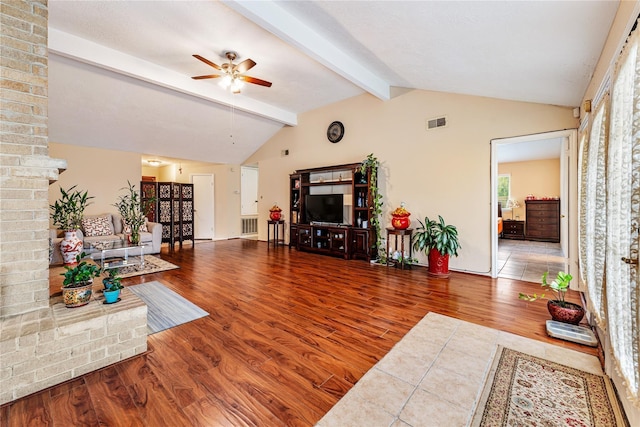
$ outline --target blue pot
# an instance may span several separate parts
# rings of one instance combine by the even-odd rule
[[[113,291],[104,291],[103,293],[105,297],[105,303],[109,304],[117,302],[120,294],[120,289]]]

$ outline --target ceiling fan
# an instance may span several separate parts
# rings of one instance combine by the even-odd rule
[[[228,59],[228,63],[224,63],[220,66],[199,55],[195,54],[192,56],[217,70],[221,71],[222,74],[217,74],[197,76],[191,78],[197,80],[204,79],[217,78],[222,77],[221,84],[224,88],[230,88],[233,93],[239,93],[244,81],[246,82],[263,86],[271,87],[273,83],[253,77],[242,75],[247,71],[255,66],[256,62],[250,59],[247,59],[237,64],[232,63],[238,56],[237,52],[227,51],[224,56]]]

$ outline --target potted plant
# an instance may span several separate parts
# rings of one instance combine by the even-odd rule
[[[96,265],[83,260],[86,255],[83,251],[82,253],[76,256],[76,262],[73,266],[65,266],[65,272],[60,274],[64,276],[62,288],[63,301],[67,307],[77,307],[85,305],[89,303],[92,293],[93,278],[98,277],[101,273],[101,269]]]
[[[584,316],[585,312],[584,308],[578,304],[565,301],[566,292],[568,291],[570,282],[573,278],[570,274],[560,271],[557,275],[556,279],[549,283],[547,282],[548,272],[545,272],[542,277],[541,287],[550,289],[555,295],[555,299],[546,298],[548,300],[547,305],[548,310],[554,320],[565,323],[578,325]],[[539,296],[536,294],[530,295],[519,292],[519,298],[528,301],[534,301],[545,298],[545,294]]]
[[[368,171],[370,171],[370,188],[372,203],[370,215],[370,227],[374,230],[376,237],[375,246],[372,246],[372,252],[377,250],[377,261],[385,265],[387,256],[385,250],[382,244],[382,237],[380,221],[380,216],[382,213],[382,208],[383,204],[382,200],[382,196],[379,192],[377,177],[379,166],[379,162],[372,152],[361,162],[359,170],[361,177],[365,182]]]
[[[94,197],[88,196],[88,192],[77,190],[75,185],[67,190],[60,187],[61,197],[50,206],[53,225],[64,231],[64,238],[60,245],[63,261],[65,265],[74,265],[77,255],[81,252],[83,243],[77,236],[77,230],[81,227],[81,223],[85,208],[91,203],[88,201]]]
[[[445,278],[450,276],[448,265],[450,256],[458,256],[458,251],[461,247],[458,240],[458,232],[456,227],[452,225],[446,225],[444,219],[439,215],[439,221],[431,220],[426,216],[424,222],[417,220],[421,225],[417,229],[412,239],[413,243],[413,248],[424,253],[428,256],[428,274],[432,276]]]
[[[155,201],[155,197],[141,201],[140,193],[136,190],[134,185],[127,181],[129,187],[122,190],[128,190],[128,193],[120,196],[117,202],[112,206],[115,206],[122,217],[126,229],[130,229],[130,233],[124,232],[129,235],[131,243],[136,244],[140,243],[140,232],[142,227],[145,223],[147,214],[150,212],[152,206]]]
[[[121,283],[122,278],[119,275],[119,268],[114,268],[112,269],[108,269],[107,272],[108,276],[103,279],[104,290],[103,293],[105,297],[105,304],[111,304],[117,302],[121,291],[124,287]]]

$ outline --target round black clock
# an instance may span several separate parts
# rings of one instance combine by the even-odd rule
[[[344,125],[339,121],[333,121],[329,126],[327,130],[327,137],[330,142],[335,143],[339,142],[343,138],[344,134]]]

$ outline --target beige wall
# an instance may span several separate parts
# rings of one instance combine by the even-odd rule
[[[59,187],[66,189],[76,184],[80,190],[89,190],[89,195],[94,196],[93,202],[86,210],[87,214],[115,212],[116,208],[112,206],[117,200],[122,188],[127,186],[127,179],[139,189],[141,176],[155,176],[158,181],[190,183],[190,174],[199,173],[209,173],[215,176],[215,239],[235,238],[241,234],[240,212],[240,165],[209,165],[191,166],[187,164],[182,165],[182,175],[174,164],[158,167],[141,166],[141,155],[134,153],[55,143],[50,143],[49,149],[51,157],[67,160],[67,170],[61,174],[58,182],[49,188],[49,204],[53,204],[60,194]]]
[[[451,260],[451,268],[459,270],[489,274],[491,262],[490,207],[490,140],[495,139],[577,127],[570,108],[427,91],[415,90],[385,102],[366,94],[300,115],[298,127],[284,128],[246,161],[259,164],[259,205],[260,225],[267,219],[269,204],[277,200],[284,209],[288,204],[288,174],[297,169],[362,161],[370,153],[374,153],[382,163],[380,188],[384,198],[383,226],[390,224],[389,212],[404,201],[414,220],[418,218],[443,216],[446,222],[458,226],[462,248],[459,257]],[[345,137],[334,145],[326,140],[326,127],[334,120],[341,120],[345,126]],[[448,127],[425,131],[425,119],[447,115]],[[260,230],[260,239],[266,240],[266,231],[263,226]],[[282,149],[289,149],[290,156],[281,157]],[[421,262],[427,262],[421,255]]]
[[[513,220],[518,215],[522,221],[526,218],[525,209],[525,199],[527,195],[532,194],[537,197],[560,197],[560,159],[548,159],[534,161],[502,163],[498,165],[498,174],[511,174],[511,198],[519,201],[520,207],[513,210]],[[512,217],[510,210],[505,210],[503,216],[508,219]]]

